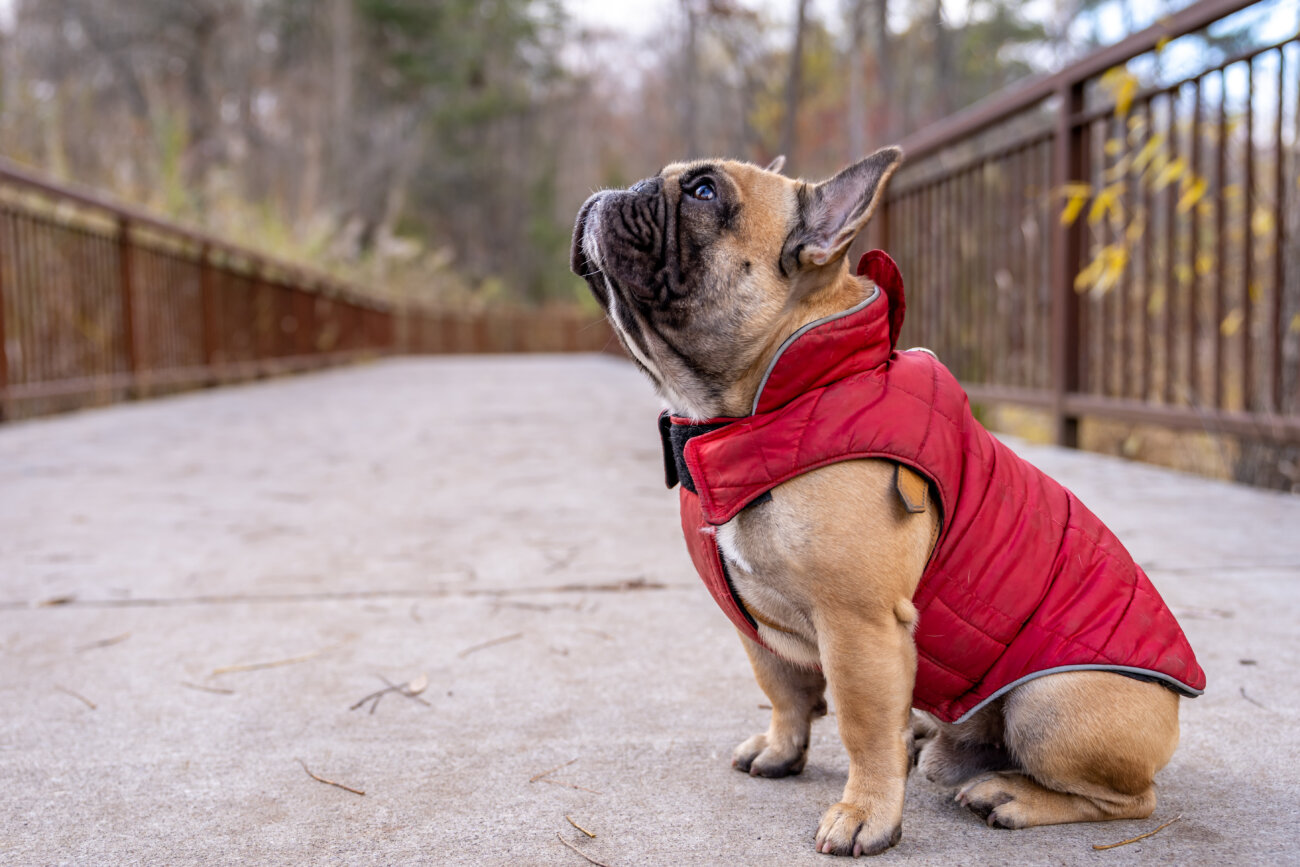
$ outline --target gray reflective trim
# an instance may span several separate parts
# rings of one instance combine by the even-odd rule
[[[1157,680],[1185,696],[1194,697],[1201,695],[1204,690],[1196,690],[1168,675],[1148,669],[1117,665],[1095,664],[1078,664],[1061,666],[1034,672],[1000,688],[953,722],[957,724],[964,722],[984,706],[1013,689],[1031,680],[1047,675],[1075,671],[1105,671],[1140,675]]]
[[[805,325],[788,337],[781,345],[765,371],[751,408],[751,415],[757,414],[759,404],[763,391],[772,372],[786,349],[797,339],[808,331],[823,324],[851,315],[863,309],[879,297],[881,293],[879,286],[874,286],[870,296],[858,304],[844,311],[816,320]]]

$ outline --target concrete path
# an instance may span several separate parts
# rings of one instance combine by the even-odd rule
[[[808,770],[790,781],[754,780],[729,768],[731,747],[767,723],[738,640],[691,571],[677,527],[676,496],[663,489],[650,389],[629,365],[607,357],[566,357],[400,360],[0,427],[0,864],[586,864],[560,840],[605,864],[829,864],[810,844],[822,810],[838,799],[848,765],[831,717],[816,724]],[[903,841],[878,864],[1298,864],[1300,847],[1300,499],[1051,448],[1016,447],[1075,490],[1130,546],[1182,620],[1210,680],[1206,696],[1183,704],[1183,745],[1161,777],[1161,804],[1150,821],[992,831],[923,779],[910,781]],[[395,693],[350,710],[376,688],[428,676],[420,701]],[[1179,815],[1183,820],[1146,840],[1106,852],[1091,845],[1128,839]],[[365,791],[364,797],[311,779],[300,761],[318,775]]]

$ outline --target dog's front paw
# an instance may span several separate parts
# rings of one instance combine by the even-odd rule
[[[901,838],[901,822],[893,819],[886,820],[862,808],[846,802],[840,802],[831,807],[824,815],[818,830],[815,841],[816,851],[827,854],[842,855],[876,855],[896,845]]]
[[[807,759],[807,743],[786,739],[769,738],[768,734],[758,734],[743,742],[733,751],[732,764],[736,769],[758,777],[776,778],[799,774],[804,769]]]

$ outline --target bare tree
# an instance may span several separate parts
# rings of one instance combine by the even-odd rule
[[[700,155],[698,111],[699,48],[698,43],[700,16],[695,0],[682,0],[686,23],[685,61],[684,116],[683,121],[687,154],[692,158]]]
[[[936,117],[943,117],[952,112],[950,87],[954,84],[953,75],[955,65],[953,53],[953,42],[948,31],[944,13],[943,0],[933,0],[930,16],[931,35],[934,54],[934,65],[935,85],[933,89],[934,109]]]
[[[796,19],[792,45],[789,57],[789,69],[786,81],[785,104],[780,151],[786,155],[788,168],[796,163],[798,106],[802,95],[803,54],[806,25],[807,0],[796,0]]]
[[[866,77],[866,66],[865,49],[866,35],[865,12],[866,0],[848,0],[847,7],[850,39],[847,54],[848,79],[847,98],[848,150],[846,160],[857,160],[866,152],[867,146],[865,81]]]
[[[857,160],[872,146],[888,143],[895,138],[893,118],[897,95],[894,90],[894,77],[887,25],[888,17],[887,0],[848,0],[847,9],[850,37],[848,53],[848,158]],[[866,85],[869,77],[875,82],[869,97]],[[868,105],[872,110],[868,122]]]
[[[875,143],[879,145],[891,143],[898,134],[894,123],[896,97],[894,68],[888,26],[888,0],[871,0],[871,10],[873,14],[870,28],[873,47],[877,86],[875,121],[879,125]]]

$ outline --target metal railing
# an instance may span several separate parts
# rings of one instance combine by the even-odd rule
[[[604,319],[566,311],[450,313],[401,306],[367,297],[358,288],[324,275],[168,222],[85,191],[66,188],[0,160],[0,420],[324,366],[396,352],[602,351],[611,341]]]
[[[1009,90],[903,141],[908,162],[895,178],[875,221],[875,241],[896,255],[909,286],[905,343],[932,346],[961,379],[975,402],[1023,404],[1050,412],[1058,443],[1077,447],[1080,418],[1091,417],[1232,434],[1279,443],[1300,443],[1300,91],[1300,35],[1216,62],[1177,82],[1144,87],[1123,66],[1253,4],[1239,0],[1202,0],[1154,26],[1048,77]]]

